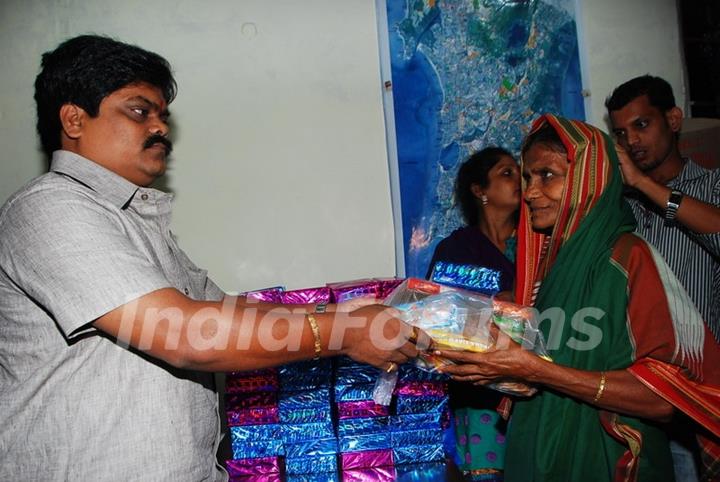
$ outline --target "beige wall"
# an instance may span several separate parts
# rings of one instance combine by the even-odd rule
[[[179,0],[94,0],[3,0],[0,4],[0,60],[4,68],[0,80],[0,202],[45,168],[35,135],[32,87],[41,54],[68,37],[87,32],[106,33],[161,53],[174,64],[180,92],[172,106],[175,148],[171,170],[164,183],[178,195],[173,227],[186,251],[228,291],[251,289],[280,284],[293,288],[367,276],[386,276],[395,274],[394,238],[380,81],[375,4],[374,0],[215,0],[211,1]],[[674,0],[578,0],[585,82],[590,92],[588,111],[591,122],[602,123],[604,98],[616,84],[648,71],[666,77],[674,86],[682,106],[686,103]]]

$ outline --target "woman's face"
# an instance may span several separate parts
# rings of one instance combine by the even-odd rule
[[[487,207],[493,208],[508,209],[513,211],[519,209],[520,199],[520,176],[519,167],[516,161],[510,156],[502,156],[498,162],[488,171],[488,186],[481,191],[488,199]]]
[[[550,147],[541,143],[536,143],[525,153],[522,177],[525,181],[524,199],[530,211],[532,227],[537,231],[547,231],[552,229],[558,217],[565,184],[565,179],[568,169],[567,154],[555,151]]]

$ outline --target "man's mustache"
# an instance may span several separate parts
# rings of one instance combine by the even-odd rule
[[[147,149],[158,143],[162,144],[166,150],[166,155],[169,155],[172,151],[173,147],[171,141],[165,137],[159,134],[153,134],[147,138],[143,146],[143,149]]]

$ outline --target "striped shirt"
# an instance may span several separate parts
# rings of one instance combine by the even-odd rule
[[[664,226],[664,210],[639,194],[632,193],[628,198],[638,223],[637,232],[641,235],[660,252],[685,288],[716,338],[720,342],[720,263],[720,233],[700,234],[691,231],[679,223],[672,227]],[[698,200],[720,207],[720,169],[708,170],[687,159],[686,165],[678,176],[666,185]]]

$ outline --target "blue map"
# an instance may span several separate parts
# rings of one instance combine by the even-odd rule
[[[501,146],[516,154],[533,120],[543,113],[550,112],[577,119],[585,119],[573,0],[387,0],[387,11],[398,160],[406,276],[424,276],[436,244],[463,223],[453,200],[453,186],[458,167],[471,154],[489,145]]]

